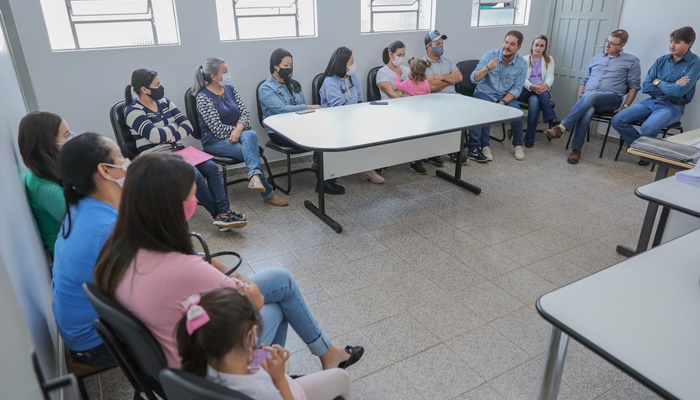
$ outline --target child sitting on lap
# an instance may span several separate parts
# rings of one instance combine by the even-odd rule
[[[406,96],[412,96],[426,94],[431,94],[430,86],[427,80],[426,71],[431,65],[430,61],[425,59],[412,57],[408,62],[411,69],[409,79],[402,81],[398,75],[395,82],[397,89],[405,92]]]

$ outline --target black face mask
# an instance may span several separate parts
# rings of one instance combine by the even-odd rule
[[[278,74],[283,81],[288,82],[291,78],[293,70],[293,68],[289,67],[291,68],[281,68],[278,70]]]
[[[158,101],[164,97],[164,88],[162,85],[158,88],[149,88],[151,91],[151,93],[147,95],[152,98],[154,101]]]

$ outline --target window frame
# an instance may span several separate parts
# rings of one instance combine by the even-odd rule
[[[530,5],[530,0],[513,0],[507,1],[485,0],[479,0],[479,6],[477,9],[476,24],[473,24],[473,17],[469,27],[474,28],[480,28],[500,26],[524,26],[528,24],[529,14],[528,10]],[[481,25],[481,19],[482,5],[486,5],[489,4],[503,4],[504,6],[496,8],[498,10],[513,10],[512,20],[510,23],[487,25]],[[518,13],[519,7],[524,7],[523,11],[526,15],[522,24],[515,21]],[[510,6],[505,6],[505,3],[514,3]],[[488,10],[494,9],[493,7]]]
[[[435,17],[436,0],[406,0],[404,4],[393,4],[375,5],[375,2],[382,0],[369,0],[369,5],[368,7],[360,3],[360,7],[367,7],[369,16],[369,31],[361,31],[361,34],[371,34],[397,32],[413,32],[428,31],[433,29]],[[375,15],[386,15],[390,15],[411,14],[415,14],[415,28],[391,30],[375,30]],[[421,27],[421,22],[422,10],[425,5],[430,5],[430,12],[427,16],[428,22],[427,26]],[[404,7],[408,8],[415,6],[415,10],[411,9],[395,10],[381,10],[381,8],[395,7]]]
[[[288,5],[275,5],[271,6],[263,5],[257,6],[252,4],[244,7],[239,7],[238,3],[242,1],[247,3],[252,0],[226,0],[222,3],[229,4],[231,8],[227,20],[232,16],[233,30],[227,35],[222,34],[221,29],[219,29],[219,38],[221,42],[245,41],[256,40],[269,40],[293,38],[300,38],[317,37],[318,33],[317,16],[317,0],[287,0]],[[293,18],[293,33],[288,35],[272,36],[246,37],[241,37],[241,26],[240,21],[248,19],[263,19],[266,18]],[[302,31],[307,31],[307,25],[302,23],[304,18],[300,18],[300,10],[304,12],[307,8],[310,9],[312,28],[310,34],[302,33]],[[254,9],[267,10],[276,10],[278,13],[240,14],[240,10],[256,10]],[[221,2],[217,1],[217,13],[219,13],[218,5]],[[277,0],[277,3],[281,3],[285,0]],[[308,3],[299,4],[303,1],[308,1]],[[220,14],[217,18],[221,18]]]

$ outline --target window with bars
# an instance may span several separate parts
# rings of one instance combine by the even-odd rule
[[[435,0],[362,0],[361,7],[361,32],[366,33],[421,30],[430,30],[434,26],[435,4]]]
[[[220,40],[224,41],[254,39],[314,36],[316,35],[316,0],[216,0],[217,16]]]
[[[180,44],[173,0],[40,0],[52,50],[72,50],[171,44]]]
[[[471,26],[475,27],[513,25],[526,25],[529,17],[529,8],[530,4],[529,0],[493,1],[495,0],[473,0]]]

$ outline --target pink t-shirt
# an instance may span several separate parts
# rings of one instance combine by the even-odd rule
[[[197,256],[178,253],[164,253],[145,250],[140,250],[116,289],[115,299],[145,324],[161,345],[170,368],[180,368],[181,359],[178,353],[174,330],[177,323],[183,315],[182,303],[190,296],[222,287],[230,287],[237,288],[239,281],[227,276]]]
[[[426,94],[430,94],[431,92],[429,83],[427,79],[418,84],[415,83],[409,79],[402,82],[400,77],[397,76],[395,82],[396,88],[405,92],[407,96],[412,96]]]

